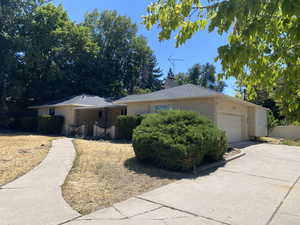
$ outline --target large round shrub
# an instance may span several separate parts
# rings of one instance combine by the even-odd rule
[[[200,116],[196,113],[176,110],[171,110],[167,111],[162,111],[158,113],[146,116],[141,125],[134,130],[133,139],[133,145],[136,156],[138,160],[152,163],[159,167],[174,170],[186,171],[200,165],[205,157],[215,160],[221,159],[227,148],[227,139],[225,133],[216,128],[212,122],[206,117]]]

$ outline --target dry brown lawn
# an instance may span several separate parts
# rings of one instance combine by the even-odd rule
[[[266,137],[262,137],[258,140],[268,143],[273,144],[278,144],[294,146],[300,146],[300,140],[291,140],[282,138]]]
[[[117,143],[101,141],[74,140],[77,152],[77,158],[71,171],[67,178],[63,188],[64,199],[76,210],[82,214],[87,214],[101,208],[108,207],[117,202],[125,200],[129,198],[167,184],[184,177],[188,175],[162,170],[149,166],[143,165],[135,160],[132,145],[127,143]]]
[[[56,138],[46,136],[23,134],[8,134],[0,133],[0,186],[12,181],[18,177],[23,175],[39,164],[46,156],[49,150],[51,145],[51,141]]]
[[[281,144],[281,140],[280,138],[266,137],[260,137],[259,136],[258,141],[265,142],[271,144]]]

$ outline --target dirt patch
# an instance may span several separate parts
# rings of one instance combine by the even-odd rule
[[[52,139],[53,140],[57,138],[52,137],[37,135],[22,134],[4,133],[0,133],[0,186],[8,183],[14,180],[18,177],[23,175],[39,164],[46,156],[50,148]]]
[[[266,143],[273,144],[279,144],[293,146],[300,146],[300,142],[299,138],[298,140],[292,140],[281,138],[265,137],[261,137],[260,136],[259,141]]]
[[[125,143],[88,141],[84,140],[74,140],[77,152],[77,158],[71,171],[63,187],[63,194],[66,201],[76,210],[82,214],[87,214],[102,208],[111,206],[115,203],[146,192],[180,179],[192,176],[189,174],[185,174],[167,171],[153,167],[149,165],[140,164],[135,158],[134,152],[131,144]]]
[[[278,138],[268,137],[258,137],[257,140],[264,143],[275,144],[281,144],[282,139]]]

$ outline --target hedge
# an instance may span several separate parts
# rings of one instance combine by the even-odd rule
[[[57,116],[43,115],[38,117],[38,131],[42,133],[49,134],[60,134],[62,130],[64,122],[64,117],[62,116]]]
[[[144,118],[144,116],[136,115],[122,115],[117,118],[116,129],[117,127],[117,138],[119,139],[132,140],[132,137],[134,129],[141,124],[141,123]]]
[[[6,129],[10,128],[14,128],[14,125],[16,121],[16,119],[10,116],[4,115],[0,115],[0,128],[4,128]]]
[[[20,125],[22,130],[29,131],[37,131],[38,123],[38,118],[34,116],[29,117],[28,115],[28,117],[24,117],[20,118]]]
[[[193,170],[191,169],[202,164],[205,158],[212,160],[220,160],[223,156],[227,149],[227,140],[225,132],[219,130],[208,118],[200,116],[197,113],[174,110],[170,110],[168,111],[162,111],[158,113],[147,116],[138,127],[134,130],[133,139],[133,146],[137,159],[143,162],[149,162],[159,167],[172,170],[183,171]]]

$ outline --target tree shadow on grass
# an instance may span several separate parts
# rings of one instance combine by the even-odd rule
[[[10,137],[27,136],[32,136],[30,135],[39,136],[44,136],[58,138],[64,138],[67,136],[56,134],[58,135],[52,134],[47,134],[36,132],[17,131],[10,131],[4,130],[0,130],[0,137]]]
[[[41,133],[35,132],[29,132],[17,130],[0,130],[0,136],[4,136],[9,137],[14,136],[18,136],[33,135],[42,135]],[[46,135],[49,136],[51,135]]]
[[[219,162],[218,163],[215,168],[210,168],[208,167],[212,164],[208,162],[205,162],[204,164],[197,168],[193,171],[185,172],[181,172],[171,171],[159,168],[156,167],[148,163],[141,162],[139,161],[134,157],[128,159],[124,162],[124,166],[129,170],[134,172],[138,174],[143,174],[160,179],[169,179],[173,180],[188,179],[195,179],[202,176],[206,176],[216,171],[220,168],[225,166],[226,162],[225,161]]]

